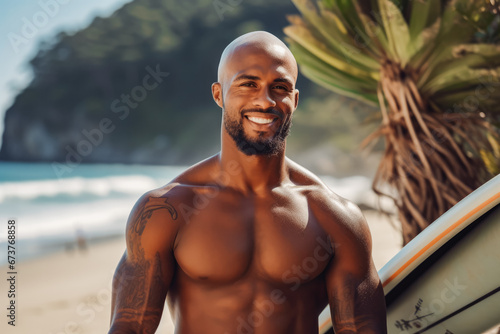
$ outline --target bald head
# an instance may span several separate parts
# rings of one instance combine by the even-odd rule
[[[267,54],[271,58],[279,59],[289,70],[292,77],[296,82],[298,71],[297,64],[293,55],[286,45],[282,41],[272,34],[264,31],[256,31],[242,35],[231,42],[224,50],[221,56],[218,68],[218,80],[222,85],[227,80],[231,73],[230,72],[232,63],[236,60],[240,60],[244,56],[248,56],[256,53]]]
[[[297,64],[291,52],[283,42],[270,33],[259,31],[240,36],[226,47],[221,57],[218,70],[218,82],[212,83],[212,95],[214,100],[223,112],[223,122],[222,135],[223,145],[235,145],[242,152],[247,155],[271,155],[284,153],[285,139],[290,128],[292,115],[298,105],[299,93],[295,86],[298,73]]]

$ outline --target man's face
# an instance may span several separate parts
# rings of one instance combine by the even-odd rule
[[[285,139],[289,132],[291,125],[291,116],[296,107],[298,99],[298,92],[295,88],[296,74],[292,63],[283,56],[285,50],[280,47],[272,47],[266,50],[249,47],[245,47],[240,50],[237,50],[227,63],[227,70],[224,82],[222,84],[222,97],[224,114],[223,119],[224,127],[228,134],[232,137],[240,151],[248,155],[272,155],[281,152],[285,149]]]

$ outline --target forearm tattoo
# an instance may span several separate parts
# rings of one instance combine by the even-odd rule
[[[363,304],[363,298],[358,295],[355,283],[352,279],[347,279],[344,283],[343,287],[336,290],[331,296],[333,304],[332,317],[336,334],[355,334],[363,331],[364,330],[375,330],[375,325],[371,314],[362,314],[366,308]]]
[[[155,256],[154,260],[145,260],[144,257],[133,262],[125,262],[121,264],[115,277],[114,282],[116,293],[120,298],[119,303],[114,319],[114,323],[123,322],[128,323],[129,327],[136,328],[141,333],[154,333],[162,313],[164,298],[167,289],[162,272],[160,256],[158,251]]]

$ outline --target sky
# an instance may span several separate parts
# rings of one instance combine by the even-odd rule
[[[0,146],[4,127],[4,113],[12,104],[17,93],[23,90],[33,77],[29,65],[29,61],[36,53],[39,43],[44,40],[50,40],[61,31],[72,32],[77,31],[89,25],[96,16],[105,17],[132,0],[1,0],[0,5]]]

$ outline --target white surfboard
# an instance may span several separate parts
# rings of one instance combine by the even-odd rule
[[[379,271],[386,298],[388,334],[466,334],[481,333],[500,323],[500,174],[465,198],[440,217],[409,243]],[[331,324],[330,311],[328,306],[319,317],[320,334],[333,333]]]

